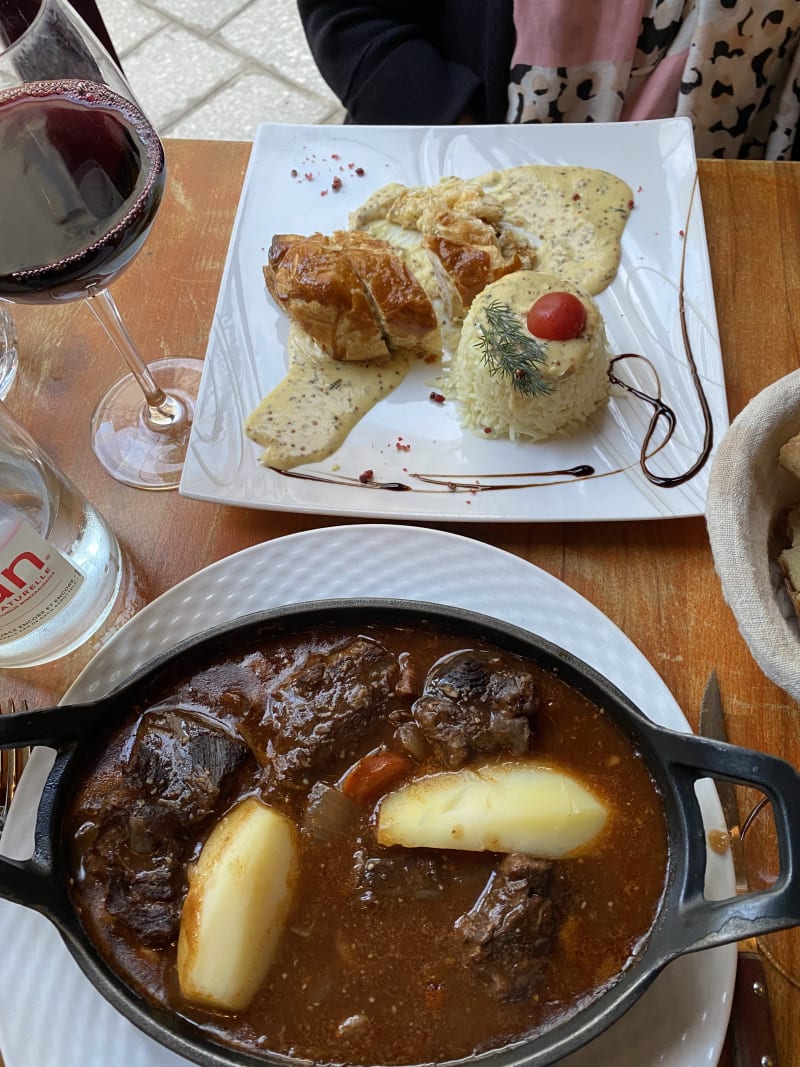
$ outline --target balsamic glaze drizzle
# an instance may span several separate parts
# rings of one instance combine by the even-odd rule
[[[473,493],[537,487],[547,484],[559,484],[563,481],[588,478],[596,474],[595,468],[587,464],[580,464],[570,468],[541,471],[519,472],[503,472],[473,475],[473,481],[459,481],[457,475],[415,472],[412,477],[427,484],[442,486],[453,492],[464,491]],[[554,482],[523,482],[517,481],[512,484],[485,484],[479,479],[530,479],[528,478],[548,479],[556,478],[562,480]]]
[[[410,473],[410,478],[438,488],[426,491],[432,492],[439,491],[472,493],[527,488],[548,484],[560,484],[551,482],[516,482],[512,484],[482,484],[480,478],[563,478],[588,478],[596,473],[594,468],[586,464],[582,464],[561,470],[488,474],[474,475],[475,481],[458,481],[456,475],[440,474]],[[427,490],[401,482],[383,482],[361,476],[357,478],[341,475],[329,475],[298,470],[269,467],[273,472],[286,477],[317,482],[396,492],[423,492]]]
[[[414,491],[414,487],[405,483],[395,481],[389,482],[379,482],[372,479],[356,478],[342,475],[342,476],[319,474],[293,469],[285,469],[270,467],[269,469],[278,474],[286,477],[323,483],[345,485],[373,489],[379,489],[392,492]]]
[[[646,358],[633,354],[620,355],[610,361],[609,376],[611,381],[652,406],[653,412],[640,452],[640,468],[651,483],[663,488],[673,488],[691,480],[707,462],[712,448],[714,439],[713,424],[707,397],[702,385],[688,331],[685,303],[685,267],[688,226],[698,180],[695,174],[687,215],[682,252],[679,283],[678,302],[682,341],[704,422],[704,441],[695,463],[683,474],[670,477],[654,474],[647,465],[650,455],[661,450],[671,438],[677,425],[677,417],[674,411],[664,403],[660,396],[652,397],[616,377],[611,369],[618,361],[630,358]],[[665,436],[653,453],[649,453],[649,446],[662,419],[666,422]]]

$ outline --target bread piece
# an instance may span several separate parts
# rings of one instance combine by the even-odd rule
[[[342,249],[324,235],[318,233],[307,237],[291,234],[276,235],[272,241],[264,271],[265,282],[270,293],[289,319],[311,336],[329,356],[336,360],[370,362],[387,360],[390,354],[380,326],[359,277]]]
[[[800,434],[793,437],[782,446],[778,455],[778,460],[781,466],[800,478]]]
[[[783,573],[785,586],[796,612],[800,616],[800,507],[796,506],[791,508],[786,515],[784,521],[785,535],[789,538],[790,546],[778,554],[778,562]]]
[[[800,546],[794,546],[781,552],[778,560],[785,579],[786,588],[796,612],[800,614],[800,575]]]

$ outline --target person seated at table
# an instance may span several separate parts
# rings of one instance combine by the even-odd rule
[[[692,120],[698,156],[780,159],[800,158],[797,134],[800,111],[800,2],[796,0],[437,0],[297,0],[311,52],[324,78],[348,111],[348,122],[384,124],[599,122],[687,116]]]

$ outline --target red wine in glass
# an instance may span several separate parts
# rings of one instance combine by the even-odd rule
[[[202,360],[188,356],[172,356],[145,363],[116,306],[108,286],[136,256],[154,220],[165,183],[164,153],[159,138],[143,114],[119,66],[66,0],[0,0],[0,298],[30,303],[73,300],[82,296],[131,372],[112,385],[97,404],[91,418],[91,444],[97,459],[112,476],[125,484],[151,490],[176,488],[181,477],[202,369]]]
[[[113,281],[136,255],[152,224],[162,196],[165,180],[164,154],[158,136],[138,108],[103,85],[74,81],[28,83],[0,93],[0,202],[5,217],[0,252],[0,295],[18,302],[39,303],[83,297]]]
[[[148,366],[142,361],[107,288],[132,261],[148,234],[162,198],[166,174],[163,148],[158,136],[134,102],[104,84],[79,79],[23,82],[0,93],[0,298],[36,304],[85,298],[132,373],[115,384],[99,402],[92,416],[92,444],[99,461],[117,480],[145,489],[174,489],[179,482],[202,364],[189,357],[164,358]]]

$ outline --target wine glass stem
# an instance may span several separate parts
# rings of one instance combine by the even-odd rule
[[[186,406],[177,397],[168,395],[158,386],[129,333],[110,292],[104,289],[92,291],[87,299],[89,307],[124,360],[142,390],[145,406],[143,417],[146,424],[156,432],[171,429],[187,421],[189,416]]]

